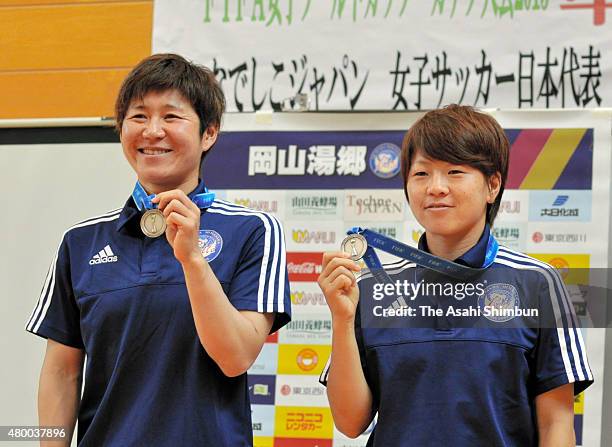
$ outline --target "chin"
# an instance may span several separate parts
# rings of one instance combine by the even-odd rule
[[[438,236],[447,237],[453,237],[464,233],[464,229],[458,228],[452,225],[447,222],[440,222],[435,224],[423,225],[427,233]]]

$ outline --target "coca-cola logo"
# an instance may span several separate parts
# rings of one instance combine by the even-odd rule
[[[287,255],[287,268],[290,281],[316,281],[318,276],[322,270],[322,253],[317,252],[311,253],[288,252]]]
[[[289,273],[308,274],[317,273],[317,274],[321,272],[321,266],[317,266],[314,262],[305,262],[300,264],[289,263],[288,267]]]

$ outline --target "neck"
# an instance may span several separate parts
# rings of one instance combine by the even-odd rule
[[[427,246],[431,254],[447,260],[455,260],[464,254],[477,244],[481,236],[484,229],[484,224],[475,226],[475,228],[464,235],[458,236],[449,236],[430,234],[426,232],[425,236],[427,241]]]

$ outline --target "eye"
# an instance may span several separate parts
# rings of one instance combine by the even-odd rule
[[[178,115],[174,114],[167,114],[163,117],[167,120],[181,119],[180,118]]]
[[[130,116],[129,115],[129,119],[136,120],[145,120],[146,118],[147,117],[143,114],[141,113],[137,113]]]
[[[423,171],[415,171],[413,174],[413,176],[418,176],[420,177],[429,175],[426,173],[428,172]]]
[[[458,169],[453,169],[449,171],[449,174],[453,175],[460,174],[466,173],[462,170]]]

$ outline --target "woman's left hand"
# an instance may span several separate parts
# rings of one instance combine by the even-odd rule
[[[158,208],[162,211],[166,219],[167,226],[166,233],[166,238],[173,249],[175,258],[182,264],[191,260],[202,258],[202,255],[199,246],[200,209],[194,204],[182,190],[170,190],[156,195],[152,202],[158,204]]]

